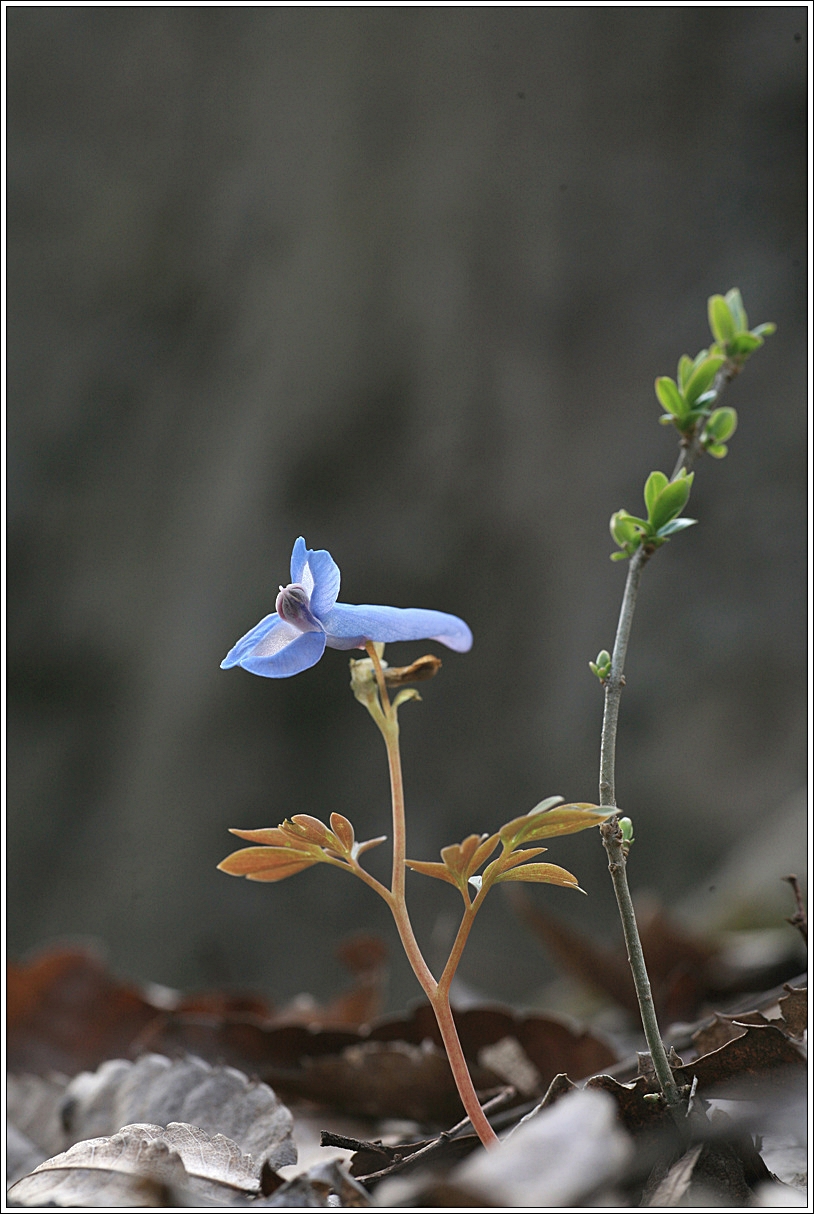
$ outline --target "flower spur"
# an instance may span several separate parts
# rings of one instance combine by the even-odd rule
[[[435,640],[458,652],[467,652],[472,646],[472,633],[464,621],[453,615],[433,610],[371,605],[350,605],[336,602],[340,584],[340,571],[327,550],[309,550],[301,536],[294,544],[290,566],[291,584],[279,589],[274,612],[263,619],[234,645],[220,665],[224,669],[238,665],[254,674],[275,678],[289,677],[317,664],[327,647],[343,650],[365,647],[366,642],[388,642],[428,639]]]

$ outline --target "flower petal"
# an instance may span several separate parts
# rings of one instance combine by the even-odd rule
[[[435,640],[458,652],[467,652],[472,646],[472,635],[468,626],[457,616],[432,610],[370,605],[354,605],[337,603],[322,619],[327,635],[327,646],[338,649],[363,648],[365,641],[389,642],[426,639]]]
[[[221,664],[221,668],[226,669],[238,665],[253,673],[269,677],[288,677],[312,666],[320,659],[324,651],[326,639],[322,631],[303,632],[282,620],[277,613],[271,613],[235,644]]]
[[[221,663],[221,669],[227,669],[239,664],[244,657],[250,655],[261,642],[268,637],[274,653],[294,640],[299,633],[297,629],[281,620],[278,614],[274,612],[264,618],[235,644]]]
[[[314,631],[303,634],[292,628],[295,637],[275,652],[260,654],[256,651],[242,658],[238,664],[251,673],[267,677],[279,678],[292,676],[305,670],[316,664],[323,655],[326,644],[326,634]],[[260,648],[265,646],[265,641]]]
[[[338,595],[340,586],[340,570],[327,550],[311,550],[307,548],[303,537],[299,537],[293,546],[290,568],[292,583],[297,583],[303,586],[310,597],[312,610],[316,616],[320,617],[332,608]]]

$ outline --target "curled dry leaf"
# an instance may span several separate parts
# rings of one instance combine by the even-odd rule
[[[75,1077],[65,1093],[61,1106],[62,1120],[69,1142],[115,1134],[121,1125],[137,1122],[165,1125],[178,1120],[195,1126],[209,1135],[225,1135],[247,1157],[252,1157],[256,1183],[263,1163],[276,1168],[296,1162],[292,1115],[267,1085],[253,1080],[232,1067],[212,1066],[195,1056],[174,1061],[151,1053],[132,1063],[122,1059],[106,1062],[94,1073],[83,1073]]]
[[[169,1187],[183,1189],[190,1187],[191,1179],[179,1150],[167,1140],[163,1127],[148,1125],[124,1126],[116,1135],[77,1143],[67,1151],[44,1162],[9,1190],[9,1200],[26,1207],[54,1205],[62,1207],[139,1207],[160,1205],[162,1195]],[[206,1166],[204,1145],[199,1141],[196,1146],[202,1153],[198,1166]]]
[[[260,1169],[254,1158],[244,1154],[236,1143],[221,1134],[210,1136],[197,1126],[176,1122],[166,1126],[138,1123],[123,1127],[117,1134],[77,1142],[69,1150],[44,1162],[10,1189],[8,1198],[23,1206],[55,1205],[76,1207],[117,1206],[158,1206],[166,1208],[174,1190],[185,1191],[206,1205],[243,1205],[245,1197],[257,1198],[260,1192]],[[298,1195],[315,1197],[301,1204],[323,1206],[334,1184],[355,1191],[359,1187],[346,1174],[320,1178],[307,1195],[307,1177],[295,1178],[300,1182]],[[255,1204],[288,1205],[294,1202],[261,1200]],[[275,1191],[284,1195],[285,1184]]]
[[[384,679],[389,688],[408,684],[433,678],[438,673],[443,663],[436,656],[427,654],[421,657],[408,666],[404,667],[393,667],[383,664]]]
[[[64,1149],[67,1145],[59,1111],[69,1082],[66,1076],[10,1075],[6,1080],[7,1121],[41,1152],[38,1162]]]

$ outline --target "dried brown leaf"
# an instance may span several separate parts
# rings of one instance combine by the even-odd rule
[[[189,1178],[181,1156],[163,1139],[164,1129],[158,1126],[128,1126],[112,1137],[82,1142],[41,1164],[28,1176],[17,1182],[9,1191],[9,1200],[24,1206],[113,1207],[159,1206],[163,1192],[170,1186],[186,1188]]]
[[[789,1068],[795,1069],[805,1066],[805,1058],[799,1046],[787,1037],[784,1032],[773,1024],[760,1026],[747,1026],[741,1035],[721,1047],[702,1056],[675,1072],[678,1082],[690,1083],[695,1076],[701,1089],[709,1088],[734,1078],[747,1087],[753,1082],[761,1086],[774,1072],[783,1083]]]
[[[705,1024],[692,1035],[692,1040],[699,1056],[709,1053],[720,1048],[729,1042],[743,1035],[747,1024],[765,1024],[769,1023],[761,1013],[747,1013],[741,1016],[731,1017],[716,1012],[712,1023]]]
[[[440,1035],[430,1006],[421,1004],[410,1016],[388,1018],[360,1034],[329,1029],[315,1032],[294,1025],[279,1027],[167,1015],[144,1042],[149,1048],[166,1053],[181,1049],[215,1060],[219,1059],[262,1076],[281,1096],[303,1096],[343,1111],[359,1111],[362,1097],[366,1115],[394,1116],[423,1114],[417,1119],[446,1124],[461,1115],[457,1095],[441,1046]],[[456,1024],[467,1060],[476,1068],[481,1050],[507,1037],[515,1038],[540,1075],[540,1096],[557,1073],[564,1072],[580,1079],[616,1062],[614,1051],[595,1034],[579,1031],[552,1017],[520,1015],[495,1006],[456,1012]],[[414,1066],[415,1055],[401,1053],[396,1059],[383,1059],[374,1053],[343,1055],[345,1050],[368,1042],[403,1043],[428,1050],[428,1042],[436,1048],[438,1062],[428,1062],[426,1070]],[[477,1081],[484,1087],[496,1086],[500,1077],[482,1068]],[[364,1074],[366,1064],[372,1069],[369,1077]]]
[[[388,686],[400,686],[419,681],[423,681],[433,678],[438,672],[442,665],[441,660],[433,655],[423,655],[407,667],[391,667],[384,665],[383,670],[385,681]]]
[[[234,1068],[210,1065],[196,1057],[174,1060],[152,1053],[133,1063],[126,1060],[108,1060],[96,1072],[77,1075],[67,1088],[61,1108],[66,1143],[114,1134],[123,1124],[142,1123],[168,1125],[172,1122],[190,1123],[209,1135],[223,1135],[255,1160],[257,1177],[264,1162],[275,1168],[296,1162],[296,1151],[292,1137],[293,1117],[268,1086],[250,1078]]]
[[[69,1082],[66,1076],[11,1075],[6,1076],[6,1109],[8,1121],[42,1152],[40,1159],[46,1158],[64,1149],[67,1144],[59,1111]]]
[[[705,1000],[709,991],[715,953],[714,947],[672,923],[654,901],[638,900],[637,908],[642,946],[647,958],[652,991],[660,1016],[667,1022],[692,1019]],[[564,971],[573,975],[595,990],[600,991],[638,1017],[638,1005],[627,959],[623,950],[602,947],[547,910],[539,909],[523,889],[512,887],[507,890],[516,913],[544,945]]]
[[[801,1037],[806,1032],[808,1023],[807,1004],[807,988],[794,988],[787,984],[784,988],[788,993],[780,998],[779,1004],[786,1031],[793,1037]]]
[[[7,1065],[12,1073],[46,1074],[54,1072],[70,1076],[81,1070],[95,1068],[103,1059],[127,1055],[130,1044],[158,1014],[158,1009],[137,989],[119,981],[110,974],[99,956],[87,949],[59,947],[41,953],[26,964],[9,963],[7,974]]]

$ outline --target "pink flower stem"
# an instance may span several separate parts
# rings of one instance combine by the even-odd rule
[[[455,1024],[449,1000],[449,987],[471,926],[471,915],[467,911],[440,983],[436,981],[426,963],[414,934],[405,899],[406,822],[397,714],[390,702],[379,657],[373,645],[368,641],[366,648],[373,663],[379,688],[383,718],[378,724],[386,745],[390,777],[393,825],[393,859],[392,884],[387,901],[408,960],[433,1009],[458,1093],[474,1129],[484,1146],[491,1147],[498,1145],[499,1140],[484,1114],[471,1077]]]

